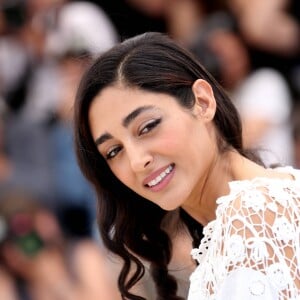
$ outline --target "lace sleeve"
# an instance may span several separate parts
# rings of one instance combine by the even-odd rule
[[[278,299],[290,299],[296,297],[300,286],[299,275],[299,226],[298,206],[295,201],[300,199],[294,199],[288,190],[264,187],[243,191],[236,199],[232,201],[232,205],[227,207],[222,215],[223,230],[222,235],[224,238],[219,247],[220,255],[224,257],[226,262],[224,265],[226,273],[230,273],[235,270],[246,269],[254,270],[266,276],[272,286],[280,296]],[[253,284],[248,288],[253,288]]]
[[[215,299],[219,300],[230,299],[276,299],[280,300],[295,299],[300,300],[300,272],[299,268],[300,252],[299,207],[300,203],[299,194],[291,189],[284,186],[276,185],[270,186],[266,185],[262,187],[252,187],[241,191],[233,196],[226,197],[221,201],[217,211],[217,218],[211,231],[210,243],[206,254],[201,261],[194,275],[200,282],[202,299]]]

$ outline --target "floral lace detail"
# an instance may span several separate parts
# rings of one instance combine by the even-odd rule
[[[225,243],[224,242],[226,251],[227,250],[226,256],[227,256],[229,261],[233,263],[237,263],[243,261],[245,257],[246,253],[246,250],[243,238],[239,235],[234,234],[236,235],[231,235]]]
[[[300,300],[300,171],[287,167],[279,170],[293,175],[294,179],[279,179],[257,178],[251,180],[230,182],[230,194],[217,199],[216,219],[208,224],[204,229],[204,237],[199,247],[192,250],[192,257],[197,260],[199,264],[190,279],[191,285],[188,300],[219,300],[228,299],[228,292],[231,300],[244,299],[249,299],[253,296],[266,300],[285,300],[289,299]]]
[[[290,272],[287,266],[283,264],[277,263],[273,263],[275,264],[271,264],[266,270],[266,273],[269,278],[271,283],[273,284],[275,288],[279,290],[283,290],[287,288],[291,280],[290,277],[289,272]]]
[[[268,258],[269,256],[269,254],[267,248],[266,242],[262,240],[259,238],[250,238],[246,240],[246,248],[251,250],[250,255],[251,260],[252,260],[257,263],[261,262]]]
[[[251,190],[243,195],[242,196],[242,201],[246,208],[250,208],[254,210],[256,212],[262,211],[264,209],[265,199],[261,192],[256,190]]]
[[[295,237],[295,227],[289,222],[287,218],[283,216],[284,217],[277,217],[275,221],[272,228],[274,233],[277,238],[277,239],[282,241],[286,244]]]
[[[270,189],[269,192],[269,196],[276,200],[281,206],[287,206],[289,201],[290,201],[291,195],[288,194],[285,189],[285,185],[278,185],[280,186],[275,186]]]

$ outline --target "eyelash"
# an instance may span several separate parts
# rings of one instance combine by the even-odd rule
[[[143,125],[142,129],[138,132],[138,136],[142,136],[141,135],[149,133],[152,129],[153,129],[161,122],[161,118],[153,120],[149,121],[144,127]]]
[[[149,133],[152,129],[154,129],[160,122],[161,124],[161,118],[153,120],[149,121],[144,127],[143,125],[142,129],[138,132],[138,136]],[[116,146],[114,147],[106,153],[106,160],[109,160],[114,158],[122,149],[122,147],[120,146]],[[117,152],[114,154],[112,153]]]
[[[121,151],[121,147],[119,146],[115,146],[117,147],[114,147],[110,150],[107,152],[106,156],[106,160],[109,160],[115,157],[118,153],[119,152]],[[116,154],[112,154],[113,152],[117,152],[116,151],[118,152]]]

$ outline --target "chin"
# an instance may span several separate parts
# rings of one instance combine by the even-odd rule
[[[167,204],[158,204],[163,210],[168,211],[173,211],[179,208],[180,206],[181,205],[177,205],[174,203],[175,204],[169,203],[165,203]]]

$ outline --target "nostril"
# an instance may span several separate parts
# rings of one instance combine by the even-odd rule
[[[138,152],[135,148],[135,151],[131,151],[130,153],[127,149],[128,157],[132,170],[135,172],[140,172],[145,170],[148,166],[149,165],[151,165],[153,158],[152,156],[146,153],[143,152],[145,151]]]
[[[150,164],[150,160],[148,161],[144,164],[144,167],[146,167]]]

